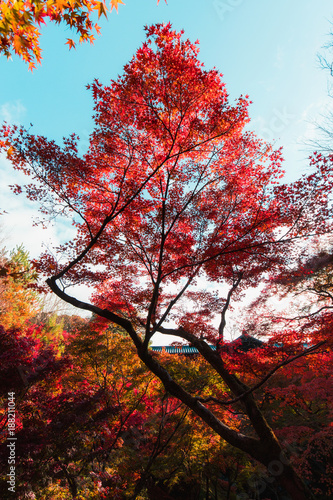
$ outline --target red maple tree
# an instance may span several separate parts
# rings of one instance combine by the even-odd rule
[[[245,128],[248,123],[248,96],[241,96],[233,105],[229,103],[226,89],[218,70],[205,70],[198,58],[198,44],[185,40],[167,24],[146,27],[147,40],[124,69],[124,74],[107,87],[96,81],[90,86],[95,102],[95,129],[91,136],[89,151],[81,158],[78,153],[78,138],[74,135],[64,140],[63,148],[41,136],[35,137],[22,128],[3,126],[1,143],[15,167],[31,175],[34,181],[26,187],[28,198],[41,202],[45,215],[69,214],[78,232],[74,240],[58,248],[59,259],[47,253],[39,260],[39,269],[50,276],[46,281],[54,293],[72,305],[92,312],[122,327],[131,338],[142,361],[162,382],[169,393],[180,400],[225,440],[268,467],[278,461],[282,466],[279,481],[294,499],[311,498],[311,494],[286,458],[274,433],[257,405],[253,393],[260,381],[252,388],[242,378],[242,372],[237,363],[237,374],[221,349],[227,314],[232,298],[240,298],[248,288],[257,285],[261,278],[285,266],[294,257],[294,241],[329,231],[327,194],[332,185],[331,159],[316,158],[313,163],[314,171],[291,185],[280,184],[282,155]],[[205,399],[179,383],[149,350],[149,343],[156,332],[178,336],[195,346],[220,377],[230,393],[229,401],[212,397]],[[250,430],[246,435],[219,418],[218,406],[235,405],[249,422]],[[67,292],[68,285],[83,283],[96,287],[91,303],[80,301]],[[218,330],[212,326],[212,320],[216,314],[222,315]],[[298,357],[308,352],[294,352]]]

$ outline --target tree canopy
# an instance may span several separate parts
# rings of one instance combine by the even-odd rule
[[[293,498],[311,498],[311,493],[286,457],[272,428],[257,404],[254,394],[278,369],[323,347],[323,341],[304,346],[310,335],[306,331],[292,350],[278,350],[272,333],[270,343],[262,351],[259,361],[249,353],[229,356],[222,347],[227,315],[233,300],[241,298],[245,291],[286,268],[299,254],[299,242],[331,231],[331,209],[327,195],[332,186],[332,157],[315,156],[312,160],[312,172],[292,184],[282,184],[282,154],[249,131],[248,96],[241,96],[234,104],[230,103],[222,77],[217,70],[206,70],[198,59],[198,43],[193,44],[166,24],[146,27],[147,39],[124,69],[124,74],[105,87],[97,80],[90,86],[95,102],[95,131],[91,134],[89,151],[81,158],[78,153],[78,138],[72,134],[61,147],[41,136],[33,136],[23,128],[3,126],[0,143],[15,167],[32,176],[33,181],[25,188],[29,198],[40,202],[45,215],[68,214],[77,230],[77,238],[58,248],[58,256],[48,253],[39,258],[38,269],[48,275],[47,283],[54,293],[72,305],[88,310],[122,328],[132,340],[140,358],[150,371],[161,380],[167,392],[179,400],[227,442],[267,467],[276,462],[282,466],[278,480]],[[216,384],[208,395],[180,379],[149,350],[149,343],[156,332],[174,335],[194,345],[224,385],[224,391]],[[83,283],[95,288],[90,304],[72,297],[67,290],[68,285]],[[245,430],[233,425],[222,410],[233,404],[248,422]],[[254,377],[249,377],[249,366],[254,365]],[[220,316],[219,327],[214,327],[213,319]]]
[[[32,287],[35,283],[37,278],[37,273],[33,268],[30,261],[28,252],[21,246],[7,254],[5,250],[2,251],[0,257],[0,290],[1,294],[0,303],[0,324],[5,328],[16,328],[20,327],[37,312],[38,306],[38,298]]]

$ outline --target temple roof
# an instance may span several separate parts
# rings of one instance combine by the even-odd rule
[[[228,352],[232,351],[239,351],[246,352],[253,349],[258,348],[262,346],[263,342],[247,334],[243,334],[233,341],[232,342],[224,343],[220,350]],[[198,353],[197,348],[188,345],[184,345],[179,347],[168,345],[170,346],[152,346],[151,349],[155,352],[164,352],[172,354],[194,354]],[[216,345],[210,345],[212,350],[216,350]]]

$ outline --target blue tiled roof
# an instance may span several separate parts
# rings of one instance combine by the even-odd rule
[[[246,352],[250,350],[255,349],[262,346],[263,342],[249,335],[242,334],[242,335],[233,341],[223,344],[221,349],[228,352],[231,350]],[[172,354],[194,354],[198,353],[198,349],[192,346],[184,345],[180,347],[170,346],[152,346],[151,349],[156,352],[164,352]],[[211,350],[216,350],[216,345],[210,345]]]
[[[228,352],[247,352],[250,350],[259,348],[266,344],[262,341],[257,339],[249,335],[242,334],[240,337],[231,342],[224,343],[221,347],[221,351]],[[155,352],[165,352],[171,354],[198,354],[198,349],[192,346],[186,345],[179,347],[172,346],[151,346],[151,350]],[[304,342],[303,347],[306,349],[310,347],[310,345]],[[217,347],[214,345],[209,345],[210,348],[215,351]],[[283,344],[274,344],[275,347],[283,347]]]
[[[198,351],[196,347],[190,346],[185,345],[181,347],[169,346],[152,346],[151,349],[156,352],[160,352],[164,351],[171,354],[191,354],[198,353]],[[210,345],[211,349],[216,350],[216,346]]]

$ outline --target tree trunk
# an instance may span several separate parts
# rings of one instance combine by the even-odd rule
[[[244,403],[246,412],[260,439],[251,438],[229,428],[224,424],[202,404],[188,393],[173,380],[165,369],[150,355],[145,351],[138,350],[139,357],[146,365],[162,382],[166,390],[173,396],[180,400],[195,413],[213,430],[217,433],[230,444],[250,455],[254,459],[266,466],[269,473],[276,477],[277,482],[288,492],[292,500],[313,500],[314,497],[311,491],[298,475],[292,465],[284,454],[278,440],[259,409],[252,395],[246,396]],[[254,419],[258,419],[257,423]]]

